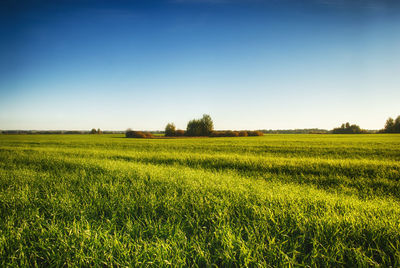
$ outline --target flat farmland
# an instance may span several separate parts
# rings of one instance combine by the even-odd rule
[[[282,266],[400,266],[400,134],[340,135],[285,135],[281,134],[259,137],[154,139],[128,139],[121,135],[0,135],[0,266],[251,266],[271,267]]]

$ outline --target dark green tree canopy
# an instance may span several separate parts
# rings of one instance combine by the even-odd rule
[[[359,126],[354,124],[352,125],[351,126],[349,122],[345,123],[347,124],[342,124],[340,128],[334,128],[332,131],[333,134],[358,134],[367,133],[367,131],[360,128]]]
[[[210,136],[213,131],[214,128],[212,119],[211,119],[210,115],[204,114],[202,118],[200,119],[194,119],[188,122],[186,134],[189,136]]]
[[[394,120],[393,118],[389,117],[387,120],[384,129],[380,132],[389,133],[400,133],[400,116],[399,116]]]
[[[166,125],[165,132],[165,136],[169,136],[169,137],[177,135],[176,134],[176,128],[174,123],[169,123]]]

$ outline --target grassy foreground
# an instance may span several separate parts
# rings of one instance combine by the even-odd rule
[[[132,265],[157,266],[271,266],[400,266],[400,135],[377,135],[268,135],[263,137],[168,139],[127,139],[120,135],[0,135],[0,266],[128,266]]]

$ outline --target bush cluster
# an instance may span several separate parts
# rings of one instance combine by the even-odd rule
[[[248,136],[263,136],[264,135],[263,132],[259,131],[247,131]]]
[[[213,130],[213,122],[210,116],[205,114],[204,114],[202,118],[200,119],[194,119],[188,122],[186,131],[182,130],[176,130],[174,123],[168,123],[165,129],[165,136],[167,137],[178,136],[176,137],[187,136],[209,136],[212,134]]]
[[[244,137],[249,136],[248,131],[239,131],[238,133],[239,135],[237,136]],[[258,135],[261,136],[263,135]]]
[[[239,132],[238,131],[234,131],[228,130],[226,131],[213,131],[210,136],[211,137],[237,137],[239,136]]]
[[[260,131],[234,131],[229,130],[225,131],[213,131],[210,136],[213,137],[239,137],[256,136],[263,136],[264,134]]]
[[[168,123],[165,129],[165,136],[168,137],[179,137],[186,136],[186,131],[179,129],[177,129],[176,131],[175,126],[173,123]]]
[[[154,137],[152,133],[148,132],[135,131],[129,130],[127,131],[126,132],[126,137],[129,138],[152,138]]]
[[[263,136],[264,134],[260,131],[234,131],[230,130],[222,131],[213,131],[213,122],[210,116],[205,113],[201,119],[194,119],[188,122],[186,131],[182,130],[176,130],[174,123],[168,123],[165,129],[165,136],[168,137],[177,136],[175,137],[188,136],[194,137],[197,136],[220,137],[235,137],[258,136]]]
[[[334,128],[332,131],[333,134],[360,134],[367,133],[367,131],[363,129],[362,129],[357,125],[353,124],[352,126],[348,121],[346,124],[342,124],[340,128]]]
[[[179,129],[175,131],[175,136],[180,137],[187,135],[185,134],[187,133],[183,130]]]
[[[102,134],[102,132],[98,127],[97,131],[95,128],[92,128],[90,132],[90,134]]]

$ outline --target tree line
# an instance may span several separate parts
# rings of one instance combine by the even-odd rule
[[[193,119],[188,122],[186,131],[178,130],[177,131],[174,123],[168,123],[166,127],[165,128],[165,136],[171,137],[176,136],[192,136],[190,137],[199,136],[210,136],[212,133],[214,129],[214,125],[210,115],[204,114],[202,118],[198,119]]]
[[[384,133],[400,133],[400,115],[394,120],[393,118],[389,117],[386,122],[385,125],[384,129],[383,129],[379,132]]]
[[[149,138],[153,137],[158,134],[164,134],[168,137],[180,137],[187,136],[191,137],[196,136],[221,137],[234,137],[257,136],[261,136],[264,134],[330,134],[352,134],[375,133],[400,133],[400,115],[396,117],[396,119],[389,117],[386,121],[384,128],[378,131],[361,129],[357,124],[343,123],[341,126],[330,131],[316,128],[312,129],[272,130],[268,130],[250,131],[246,130],[238,131],[227,130],[219,131],[215,131],[213,122],[210,116],[205,113],[202,118],[190,120],[187,125],[186,130],[176,129],[175,123],[168,123],[164,131],[153,131],[149,132],[145,131],[134,131],[129,129],[125,132],[126,137]],[[121,134],[125,131],[102,131],[103,130],[93,128],[89,131],[75,130],[0,130],[0,134]]]
[[[174,123],[169,123],[166,125],[164,135],[167,137],[225,137],[235,137],[258,136],[263,136],[264,134],[260,131],[249,131],[245,130],[239,131],[226,130],[222,131],[218,131],[214,130],[214,124],[212,119],[210,115],[204,114],[202,118],[198,119],[193,119],[188,122],[186,130],[177,129]],[[150,138],[155,137],[150,132],[136,131],[130,129],[126,131],[126,137],[131,138]]]
[[[99,127],[97,130],[94,128],[92,128],[90,132],[90,134],[102,134],[103,133]]]
[[[364,134],[368,133],[366,130],[362,129],[357,125],[353,124],[351,126],[349,122],[346,123],[341,125],[342,126],[338,128],[334,128],[332,131],[333,134]]]
[[[279,129],[275,130],[269,129],[270,130],[264,129],[260,130],[262,133],[267,134],[326,134],[330,133],[330,131],[325,129],[313,128],[309,128],[305,129]]]
[[[170,137],[188,136],[191,137],[236,137],[243,136],[241,137],[252,136],[261,136],[264,134],[259,131],[245,131],[247,130],[237,131],[228,130],[222,131],[214,131],[214,124],[210,116],[211,115],[204,114],[202,118],[198,119],[193,119],[188,122],[186,131],[182,130],[177,130],[174,123],[168,123],[165,129],[165,136]]]
[[[331,133],[336,134],[356,134],[377,133],[400,133],[400,116],[396,116],[398,117],[394,120],[393,118],[389,117],[386,122],[384,128],[378,131],[374,132],[369,131],[364,129],[361,129],[358,125],[347,123],[343,124],[338,128],[334,128],[331,132]]]

